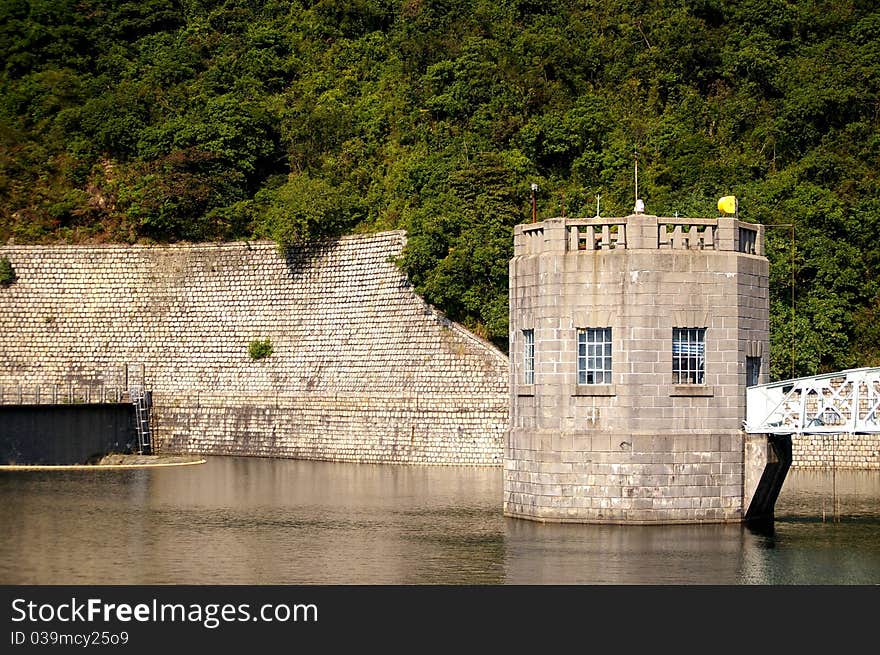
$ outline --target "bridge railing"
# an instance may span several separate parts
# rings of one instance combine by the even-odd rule
[[[860,433],[880,433],[880,368],[862,368],[750,387],[746,391],[747,399],[745,430],[750,433],[783,434]]]

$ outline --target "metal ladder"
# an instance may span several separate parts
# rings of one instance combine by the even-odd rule
[[[140,385],[129,387],[129,398],[135,409],[135,426],[138,439],[139,453],[148,455],[151,454],[151,441],[150,418],[149,405],[147,395],[144,387]]]

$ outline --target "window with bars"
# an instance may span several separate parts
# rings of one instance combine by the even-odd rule
[[[581,385],[596,384],[611,384],[612,360],[612,330],[609,326],[604,328],[590,328],[578,329],[577,334],[577,383]]]
[[[746,356],[746,387],[756,386],[759,382],[761,365],[761,357],[756,357]]]
[[[705,384],[705,336],[706,328],[673,328],[672,360],[673,384]]]
[[[535,372],[534,368],[535,360],[535,354],[534,329],[526,329],[522,331],[524,339],[523,352],[523,383],[527,385],[534,385]]]

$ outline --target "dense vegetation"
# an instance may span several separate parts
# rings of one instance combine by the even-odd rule
[[[0,286],[8,286],[15,282],[17,278],[14,268],[9,258],[4,256],[0,258]]]
[[[0,0],[0,242],[186,240],[270,237],[287,244],[352,231],[406,228],[410,237],[402,264],[426,299],[502,346],[507,334],[507,269],[513,225],[530,219],[529,183],[539,183],[539,215],[595,214],[595,194],[602,194],[603,215],[625,215],[632,208],[632,162],[639,152],[641,190],[650,214],[712,216],[719,195],[738,194],[742,218],[772,224],[796,223],[796,374],[880,363],[880,289],[874,276],[880,255],[880,12],[870,0],[316,0]],[[787,226],[767,229],[772,264],[774,375],[787,377],[791,370],[790,233]]]

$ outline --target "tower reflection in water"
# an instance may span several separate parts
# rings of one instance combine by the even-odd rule
[[[2,473],[0,481],[0,584],[817,584],[880,584],[880,472],[837,472],[833,485],[830,473],[792,472],[778,501],[776,523],[761,529],[736,524],[641,526],[545,524],[502,517],[499,469],[341,464],[269,459],[216,457],[204,465],[161,470]],[[837,521],[829,512],[832,504],[840,508]]]

